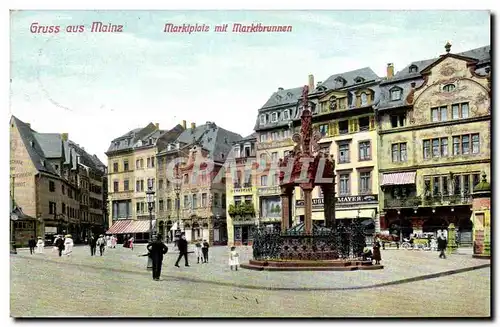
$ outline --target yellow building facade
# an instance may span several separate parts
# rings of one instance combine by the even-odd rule
[[[462,242],[471,243],[471,226],[470,221],[473,187],[479,183],[481,173],[490,174],[491,152],[491,108],[489,92],[489,51],[484,48],[476,49],[457,55],[450,53],[448,48],[447,53],[436,59],[412,65],[408,68],[419,72],[418,77],[401,82],[390,83],[384,87],[389,93],[400,90],[402,104],[389,110],[383,108],[379,112],[380,121],[379,132],[379,164],[382,174],[381,178],[382,196],[381,206],[385,217],[383,226],[386,231],[394,230],[391,226],[402,225],[403,234],[430,232],[453,222],[463,234]]]

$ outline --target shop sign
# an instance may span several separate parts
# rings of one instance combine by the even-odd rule
[[[347,196],[340,197],[336,197],[336,204],[344,204],[361,203],[374,202],[378,201],[378,195],[375,194],[373,195]],[[316,198],[312,199],[312,205],[313,207],[318,206],[323,206],[324,204],[324,198]],[[296,207],[303,207],[304,205],[304,200],[296,200]]]

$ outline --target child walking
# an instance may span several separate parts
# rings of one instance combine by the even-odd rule
[[[231,249],[229,256],[229,261],[230,269],[233,270],[233,266],[237,272],[238,269],[239,263],[239,255],[236,250],[236,247],[232,246]]]

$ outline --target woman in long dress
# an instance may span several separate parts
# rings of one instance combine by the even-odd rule
[[[379,239],[377,238],[374,243],[373,246],[373,251],[372,260],[375,260],[375,264],[378,265],[380,264],[381,256],[380,247],[381,247]]]
[[[239,263],[239,255],[236,250],[236,247],[232,246],[234,247],[231,247],[231,250],[229,254],[229,265],[231,270],[233,270],[233,266],[237,272],[238,269]]]
[[[38,237],[38,240],[36,245],[37,247],[37,253],[38,253],[42,254],[43,252],[44,246],[44,242],[42,238],[43,237]]]
[[[72,252],[74,244],[72,237],[69,233],[68,235],[66,235],[64,242],[64,254],[68,256],[70,256]]]
[[[109,249],[110,248],[112,247],[111,242],[111,238],[108,234],[106,237],[106,245]]]
[[[115,248],[117,243],[117,239],[115,235],[112,235],[111,238],[111,244],[112,248]]]

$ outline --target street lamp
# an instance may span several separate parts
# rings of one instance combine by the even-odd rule
[[[17,250],[15,244],[15,224],[19,217],[18,216],[15,212],[13,212],[11,213],[12,229],[12,234],[11,249],[10,253],[13,254],[17,254]]]
[[[152,186],[149,186],[148,191],[146,191],[146,199],[148,204],[149,216],[149,238],[150,242],[154,240],[153,233],[152,213],[154,206],[154,201],[155,201],[154,197],[155,193],[152,188]]]

